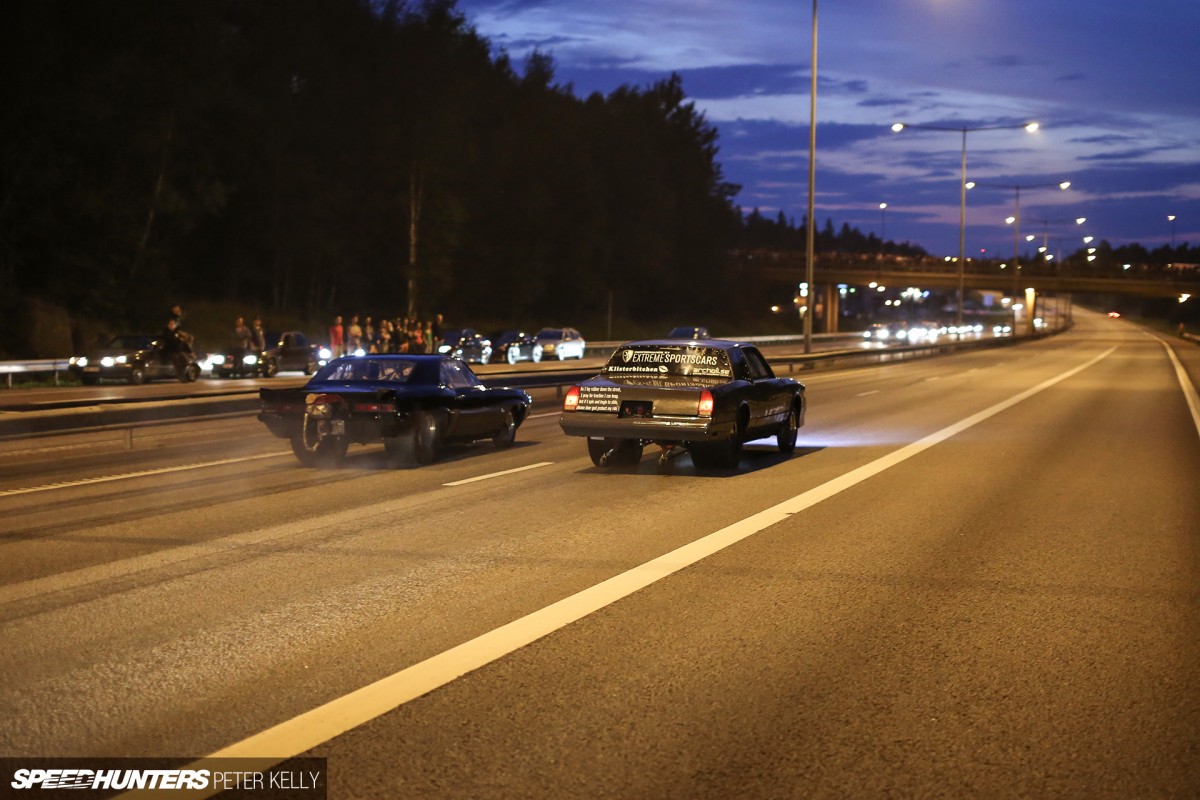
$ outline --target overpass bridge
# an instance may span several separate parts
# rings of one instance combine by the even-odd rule
[[[1184,294],[1200,297],[1200,264],[1147,264],[1083,266],[1066,261],[1058,264],[1035,261],[1013,270],[1011,262],[969,259],[961,274],[966,291],[999,291],[1015,295],[1031,288],[1040,293],[1117,294],[1177,298]],[[814,267],[815,288],[840,284],[864,286],[873,281],[888,286],[957,289],[960,280],[957,259],[863,256],[839,254],[817,254]],[[795,286],[805,276],[805,259],[802,252],[742,252],[735,255],[738,268],[765,281]]]

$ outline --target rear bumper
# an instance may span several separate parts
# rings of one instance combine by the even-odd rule
[[[702,442],[726,440],[733,436],[735,428],[734,423],[690,417],[620,418],[611,415],[577,411],[561,413],[559,423],[565,435],[675,442]]]

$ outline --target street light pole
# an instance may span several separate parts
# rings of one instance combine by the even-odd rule
[[[968,126],[954,127],[922,125],[898,122],[890,126],[893,132],[898,133],[907,128],[915,129],[960,132],[962,137],[961,156],[959,243],[956,326],[961,327],[963,320],[963,310],[965,279],[965,235],[967,176],[967,133],[972,132],[990,130],[1013,129],[1023,129],[1030,133],[1037,131],[1040,125],[1035,121],[1019,125],[969,127]]]
[[[818,47],[818,0],[813,0],[811,43],[810,129],[809,135],[808,184],[806,253],[806,281],[808,296],[804,320],[804,351],[807,355],[812,352],[813,316],[815,309],[815,225],[814,218],[816,131],[817,63]]]
[[[1020,269],[1019,254],[1020,204],[1020,194],[1022,189],[1057,188],[1064,191],[1071,187],[1071,181],[1061,181],[1056,183],[1029,185],[999,184],[970,182],[966,184],[967,188],[981,187],[986,188],[1011,189],[1014,191],[1014,215],[1005,221],[1014,225],[1014,267],[1013,276],[1014,296],[1019,286],[1019,274]]]

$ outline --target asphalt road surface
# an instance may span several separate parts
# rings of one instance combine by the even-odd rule
[[[810,376],[808,422],[790,459],[765,441],[751,446],[736,472],[699,476],[685,456],[663,471],[649,453],[635,470],[593,468],[582,443],[559,432],[554,391],[543,392],[512,450],[458,446],[428,468],[390,469],[379,447],[355,447],[342,470],[306,470],[250,417],[141,430],[133,441],[94,435],[5,443],[0,459],[0,756],[326,756],[332,798],[942,798],[1200,798],[1200,415],[1194,390],[1200,349],[1162,341],[1126,323],[1080,312],[1073,332],[1020,346]]]

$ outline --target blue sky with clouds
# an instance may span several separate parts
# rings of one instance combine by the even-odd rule
[[[894,135],[889,126],[896,121],[953,128],[1010,125],[1037,119],[1042,128],[1033,136],[1018,130],[975,131],[967,136],[968,178],[986,185],[1031,187],[1070,179],[1071,190],[1022,188],[1021,233],[1048,233],[1052,248],[1074,251],[1085,232],[1119,245],[1138,241],[1146,246],[1200,241],[1200,0],[823,0],[819,7],[816,217],[920,245],[936,255],[957,254],[962,133],[910,130]],[[558,83],[571,83],[577,94],[608,93],[622,84],[645,85],[678,72],[686,92],[720,133],[720,159],[727,179],[742,186],[739,205],[773,215],[779,210],[799,222],[806,208],[812,4],[798,0],[602,0],[459,0],[459,8],[495,48],[507,50],[517,67],[534,47],[555,57]],[[1012,253],[1014,190],[980,186],[968,194],[967,252]],[[1078,229],[1061,221],[1087,216]]]

